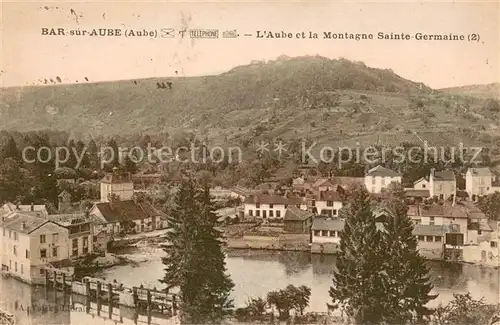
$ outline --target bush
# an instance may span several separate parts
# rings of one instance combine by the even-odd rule
[[[500,110],[500,105],[497,99],[490,98],[486,100],[483,105],[484,109],[494,112],[499,112]]]

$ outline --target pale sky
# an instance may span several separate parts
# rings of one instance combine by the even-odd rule
[[[499,82],[500,69],[499,62],[499,2],[441,2],[437,3],[411,2],[252,2],[108,2],[73,2],[63,1],[48,3],[3,1],[1,5],[2,19],[0,23],[1,31],[0,86],[39,84],[38,80],[60,77],[63,83],[85,82],[85,76],[91,82],[125,79],[174,76],[176,70],[179,76],[215,74],[249,63],[253,60],[274,59],[279,56],[319,55],[331,58],[343,57],[351,60],[362,61],[371,67],[391,69],[402,77],[437,88],[471,84]],[[195,40],[188,38],[145,38],[70,36],[41,36],[43,27],[72,29],[113,28],[158,30],[162,28],[187,29],[203,28],[223,31],[236,29],[240,35],[247,33],[255,36],[235,39],[213,39]],[[467,35],[475,33],[480,35],[480,42],[457,41],[335,40],[321,38],[324,31],[336,33],[372,33],[376,36],[378,32],[414,34],[418,32],[433,34],[454,33]],[[320,39],[255,39],[256,30],[318,33]]]

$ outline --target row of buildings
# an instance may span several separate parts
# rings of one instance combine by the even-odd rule
[[[93,204],[92,208],[72,213],[56,214],[50,214],[44,205],[24,205],[7,203],[0,207],[0,246],[2,271],[29,283],[36,283],[44,281],[44,272],[46,268],[72,265],[72,261],[93,254],[105,253],[109,244],[127,234],[147,232],[165,228],[166,224],[165,215],[147,202],[138,202],[133,195],[132,181],[127,177],[119,177],[115,175],[108,175],[100,181],[101,193],[101,200]],[[70,206],[68,193],[63,191],[59,196],[60,205]]]
[[[466,182],[468,195],[457,195],[456,177],[453,172],[431,170],[429,177],[417,180],[412,188],[405,188],[409,209],[408,214],[415,223],[414,234],[418,241],[420,251],[427,259],[450,259],[497,266],[499,262],[498,236],[498,222],[490,220],[475,206],[474,202],[478,197],[492,193],[500,189],[494,186],[494,178],[487,168],[471,168],[467,171]],[[243,198],[243,207],[240,218],[274,221],[282,218],[284,231],[294,233],[310,233],[312,252],[335,252],[340,242],[340,235],[345,222],[340,213],[344,205],[349,192],[353,187],[364,185],[374,198],[374,209],[380,230],[383,218],[389,215],[383,207],[383,193],[393,183],[401,183],[401,175],[384,167],[378,166],[368,171],[364,178],[337,177],[308,180],[301,178],[295,179],[287,196],[251,191],[236,187],[231,194]]]

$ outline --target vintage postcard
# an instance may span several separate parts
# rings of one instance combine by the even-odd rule
[[[500,1],[357,1],[257,1],[18,1],[1,1],[0,40],[0,324],[16,325],[151,324],[385,324],[389,325],[500,324],[500,62]]]

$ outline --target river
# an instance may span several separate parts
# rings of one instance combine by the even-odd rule
[[[227,268],[235,284],[233,296],[236,307],[243,306],[249,297],[264,297],[268,291],[283,288],[289,284],[311,286],[310,311],[324,312],[329,301],[328,290],[331,284],[331,273],[335,260],[334,256],[313,255],[303,252],[285,252],[234,250],[228,250]],[[47,294],[43,288],[34,288],[10,278],[0,277],[0,309],[14,313],[22,325],[26,324],[81,325],[91,323],[95,325],[114,324],[121,321],[125,324],[135,324],[134,318],[146,323],[147,316],[135,315],[133,311],[124,308],[116,309],[112,317],[115,321],[107,319],[107,311],[104,315],[87,314],[81,304],[76,303],[76,307],[70,308],[71,300],[60,293],[57,297],[52,293]],[[440,295],[428,305],[434,307],[441,303],[446,303],[453,298],[453,293],[464,293],[468,291],[477,299],[484,297],[488,303],[498,303],[499,295],[499,270],[471,265],[445,264],[438,262],[428,262],[431,269],[430,273],[435,292]],[[161,261],[162,251],[149,248],[130,248],[119,252],[142,262],[136,264],[118,266],[98,272],[97,276],[122,282],[128,287],[143,284],[148,287],[162,288],[158,280],[162,276],[164,267]],[[25,308],[30,305],[47,306],[49,310],[26,313]],[[166,321],[153,317],[150,324],[167,324]],[[59,307],[59,311],[50,310]]]

